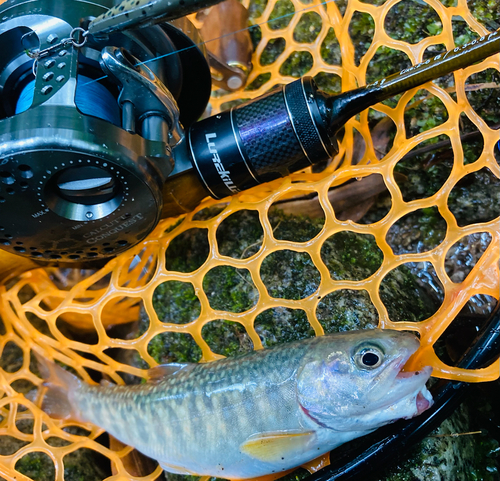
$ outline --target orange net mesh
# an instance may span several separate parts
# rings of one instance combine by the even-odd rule
[[[33,394],[42,381],[34,373],[31,349],[74,368],[86,381],[92,382],[89,372],[96,371],[121,384],[125,374],[144,378],[145,368],[157,364],[148,346],[159,334],[172,333],[190,335],[201,351],[200,360],[206,362],[219,358],[204,338],[204,325],[222,319],[238,323],[245,331],[256,349],[263,346],[254,324],[257,315],[277,307],[304,311],[316,335],[324,332],[317,316],[319,303],[328,295],[344,289],[367,292],[376,310],[381,327],[419,331],[423,346],[412,361],[413,366],[432,365],[436,377],[469,381],[489,381],[499,378],[499,361],[482,370],[464,371],[447,365],[434,354],[434,344],[470,299],[479,294],[499,299],[499,216],[477,222],[459,223],[449,202],[451,192],[473,173],[485,174],[493,182],[500,178],[500,169],[494,153],[499,131],[472,108],[470,94],[480,88],[473,74],[499,73],[499,55],[457,72],[444,83],[436,82],[406,93],[396,101],[376,105],[347,123],[338,154],[322,173],[303,172],[227,199],[222,211],[212,217],[197,214],[202,210],[220,203],[208,199],[182,221],[164,219],[146,241],[108,263],[105,267],[75,282],[55,270],[37,269],[1,287],[1,313],[4,327],[0,339],[0,352],[4,352],[0,377],[0,442],[14,446],[0,453],[0,475],[6,479],[30,479],[16,471],[16,463],[34,453],[43,453],[57,480],[63,480],[73,453],[86,448],[99,453],[110,460],[114,474],[108,480],[154,480],[162,470],[158,467],[147,477],[133,478],[124,461],[131,448],[107,448],[98,439],[102,431],[87,424],[84,432],[67,428],[76,424],[53,420],[40,411]],[[276,84],[290,82],[297,73],[315,76],[320,84],[328,79],[330,90],[349,90],[380,76],[387,52],[406,55],[413,65],[421,61],[428,52],[455,47],[454,23],[458,17],[471,35],[485,35],[489,29],[470,12],[475,3],[458,0],[457,4],[426,0],[429,16],[423,38],[406,38],[394,23],[394,9],[413,2],[329,2],[282,0],[250,4],[245,1],[261,34],[254,34],[255,49],[254,68],[249,79],[250,89],[212,98],[212,114],[237,99],[258,97]],[[389,273],[408,263],[426,263],[443,292],[440,306],[432,316],[419,322],[396,322],[381,296],[381,285]],[[454,158],[448,178],[433,192],[409,198],[403,194],[395,167],[412,150],[445,139],[451,146]],[[342,232],[373,236],[384,258],[379,268],[363,280],[333,279],[321,249],[329,238]],[[374,174],[383,176],[382,188],[390,193],[390,207],[382,218],[367,224],[337,217],[331,202],[331,187]],[[271,295],[260,273],[268,257],[283,250],[309,255],[319,276],[317,289],[305,298],[295,299]],[[268,214],[272,205],[284,199],[313,195],[324,221],[316,236],[306,242],[277,238]],[[232,312],[214,305],[204,279],[215,267],[236,268],[255,288],[254,304],[240,312]],[[400,221],[410,214],[435,211],[446,224],[444,237],[437,240],[431,249],[399,250],[390,245],[388,234],[398,228],[403,231]],[[218,247],[218,229],[231,215],[248,210],[258,216],[263,231],[255,249],[236,257],[225,255]],[[199,301],[199,316],[180,325],[175,319],[159,318],[155,304],[155,289],[171,280],[186,284]],[[179,272],[168,260],[168,247],[196,228],[206,234],[207,258],[189,272]],[[488,237],[489,243],[465,277],[450,279],[446,261],[460,241],[473,235]],[[464,118],[482,134],[483,151],[474,162],[467,161],[462,143]],[[373,119],[384,119],[393,126],[392,147],[380,154],[380,138],[374,134]],[[430,101],[438,105],[435,124],[420,129],[412,123],[416,111]],[[119,326],[135,321],[142,316],[148,326],[134,335],[119,335]],[[113,354],[120,350],[132,353],[145,361],[141,364],[126,363]],[[490,88],[498,99],[497,83],[483,81],[483,88]],[[17,351],[17,364],[8,364],[6,355]],[[356,31],[354,20],[363,20],[365,27]],[[364,144],[364,150],[356,156],[357,144]]]

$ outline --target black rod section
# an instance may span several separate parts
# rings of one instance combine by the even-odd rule
[[[326,113],[331,133],[336,133],[350,118],[375,104],[413,88],[462,68],[469,66],[490,56],[500,52],[500,29],[444,53],[439,54],[416,65],[403,70],[386,78],[374,82],[366,86],[334,96],[328,98],[325,102]]]

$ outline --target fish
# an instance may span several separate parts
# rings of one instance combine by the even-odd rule
[[[107,382],[103,385],[91,385],[49,360],[37,355],[46,390],[41,408],[51,416],[95,424],[122,442],[157,460],[163,469],[171,473],[214,476],[230,479],[245,479],[286,471],[310,461],[344,443],[401,418],[408,419],[420,414],[432,405],[432,397],[425,385],[433,370],[430,366],[410,373],[402,370],[409,357],[419,348],[419,341],[413,333],[376,329],[323,335],[208,363],[174,363],[157,366],[149,370],[149,381],[143,384],[127,386]]]

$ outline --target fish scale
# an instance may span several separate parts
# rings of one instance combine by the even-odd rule
[[[278,405],[286,409],[274,413],[271,417],[283,422],[282,412],[292,412],[290,390],[286,382],[296,370],[297,364],[306,351],[290,349],[288,353],[270,351],[260,356],[199,365],[186,374],[182,373],[157,385],[121,386],[84,386],[75,402],[82,405],[86,420],[102,426],[111,433],[128,444],[147,444],[152,436],[146,434],[141,426],[153,425],[160,417],[164,422],[167,440],[161,443],[168,452],[183,452],[190,439],[206,436],[213,445],[217,446],[217,438],[234,439],[237,433],[248,431],[250,424],[259,431],[268,428],[269,417],[262,414],[269,411],[269,406]],[[121,416],[128,417],[127,411],[135,409],[141,411],[134,428],[129,424],[118,427],[117,413],[122,411]],[[211,430],[211,436],[206,429],[207,412],[219,413],[214,420],[218,429]],[[254,387],[251,397],[242,391],[253,383]],[[298,428],[298,423],[294,422],[287,428]],[[266,383],[257,385],[258,379],[266,379]],[[272,358],[266,363],[262,362],[262,357]],[[88,398],[98,401],[87,405]],[[157,448],[154,454],[162,455]],[[151,410],[152,406],[157,407],[158,411]],[[233,388],[240,385],[241,390]],[[282,366],[278,371],[275,366]],[[213,449],[214,456],[218,449]]]
[[[132,386],[90,386],[54,364],[44,366],[41,359],[41,372],[48,380],[47,403],[44,408],[55,415],[69,404],[61,401],[61,385],[67,384],[68,398],[78,419],[96,424],[121,441],[158,460],[163,468],[174,473],[208,475],[235,479],[254,477],[285,470],[310,460],[342,443],[372,431],[377,427],[402,417],[413,417],[431,404],[431,398],[424,384],[430,375],[430,368],[398,377],[403,364],[418,347],[418,342],[414,335],[402,332],[374,330],[322,336],[247,354],[239,358],[225,359],[206,364],[176,364],[160,366],[151,371],[151,383]],[[361,362],[365,352],[372,353],[367,365]],[[374,354],[380,362],[372,364]],[[52,384],[58,390],[51,391]]]

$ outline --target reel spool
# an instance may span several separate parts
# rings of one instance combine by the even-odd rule
[[[173,166],[170,150],[183,136],[179,121],[186,127],[199,118],[208,103],[211,85],[210,72],[204,51],[198,47],[200,40],[194,27],[185,19],[145,29],[111,34],[104,38],[78,37],[92,19],[112,8],[113,0],[100,0],[100,4],[68,0],[57,1],[39,0],[27,3],[11,0],[1,6],[0,49],[0,245],[4,250],[42,261],[60,263],[89,261],[115,255],[142,240],[157,225],[162,207],[162,187]],[[120,72],[109,70],[117,59],[125,65]],[[29,52],[35,52],[35,66]],[[103,63],[104,51],[109,61]]]

